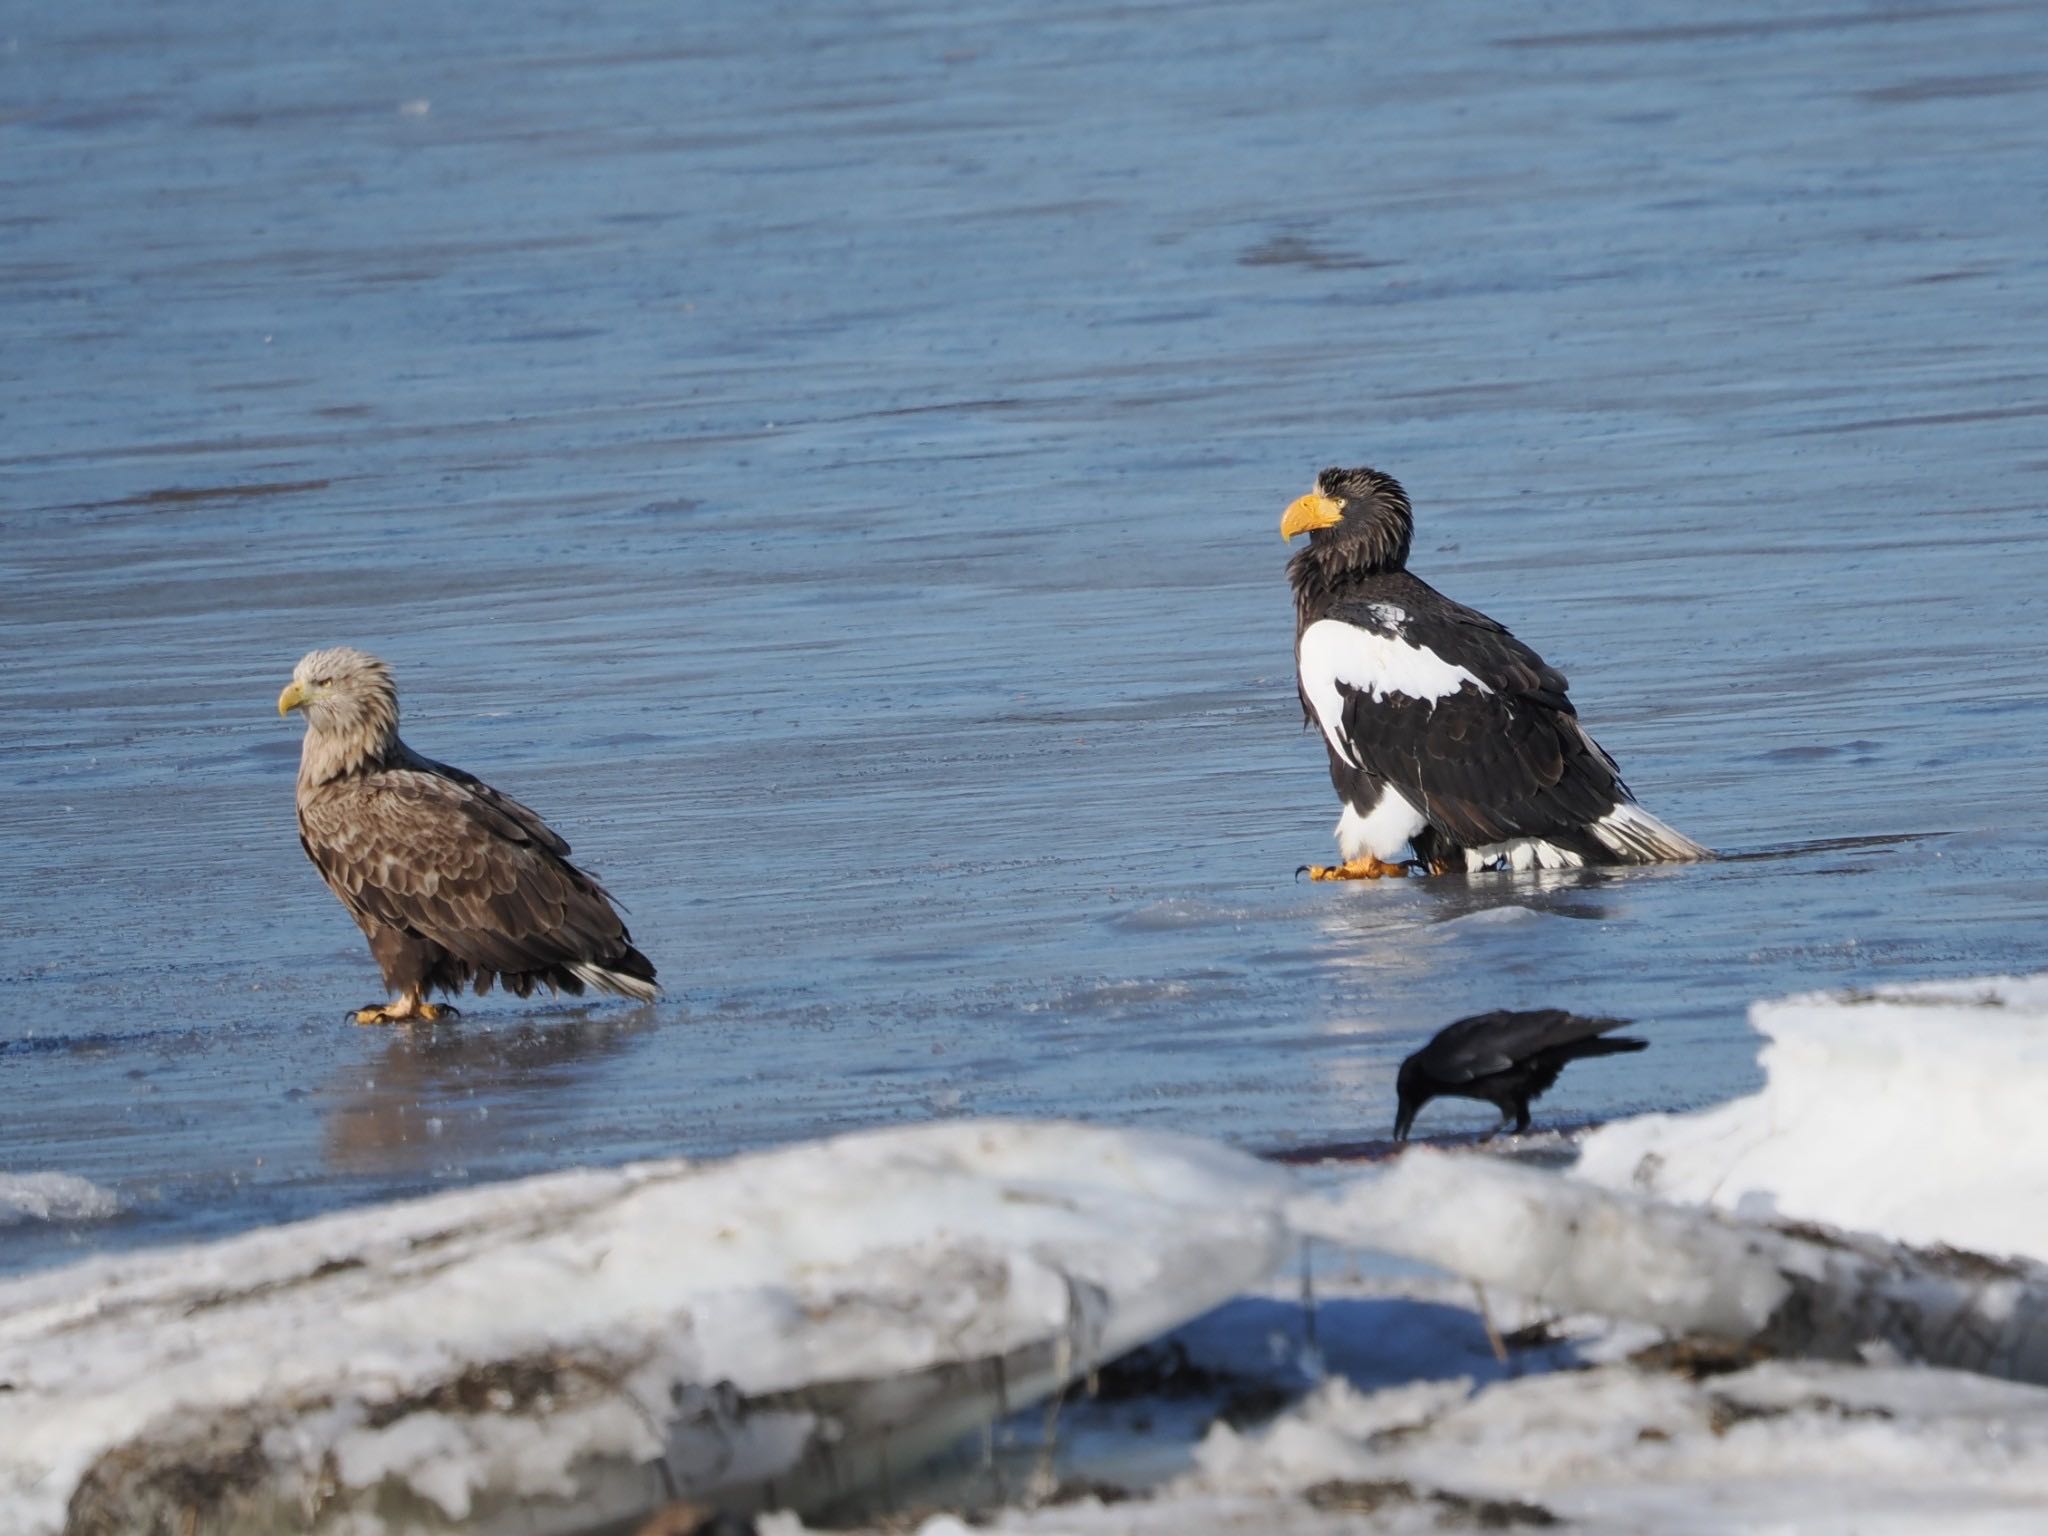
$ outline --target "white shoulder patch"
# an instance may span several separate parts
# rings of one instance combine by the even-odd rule
[[[1345,763],[1359,766],[1343,735],[1343,689],[1366,694],[1377,701],[1391,694],[1434,703],[1469,683],[1481,693],[1493,692],[1468,669],[1397,636],[1376,633],[1339,620],[1322,619],[1306,627],[1297,648],[1300,684],[1331,747]]]

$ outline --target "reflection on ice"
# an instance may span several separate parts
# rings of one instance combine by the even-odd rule
[[[644,1008],[623,1012],[600,1009],[564,1011],[533,1021],[485,1026],[462,1020],[436,1027],[392,1030],[381,1056],[336,1076],[324,1092],[326,1157],[331,1167],[352,1172],[395,1172],[463,1162],[495,1150],[512,1131],[569,1090],[580,1069],[624,1048],[632,1040],[658,1027],[658,1015]]]

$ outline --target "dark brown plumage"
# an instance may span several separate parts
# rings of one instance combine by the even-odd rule
[[[569,845],[532,810],[461,770],[422,757],[399,739],[396,688],[383,661],[359,651],[337,647],[304,657],[279,700],[280,715],[301,709],[308,721],[297,788],[298,821],[304,850],[363,931],[395,1001],[356,1013],[363,1023],[437,1017],[443,1010],[423,1000],[428,991],[486,993],[495,981],[522,998],[541,986],[579,996],[588,986],[644,1002],[657,995],[654,965],[636,948],[603,886],[568,860]]]

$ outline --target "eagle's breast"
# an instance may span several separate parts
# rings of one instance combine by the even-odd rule
[[[1432,704],[1469,686],[1484,695],[1494,691],[1468,668],[1408,639],[1405,630],[1406,613],[1394,604],[1374,603],[1367,610],[1377,623],[1374,628],[1337,619],[1321,619],[1305,627],[1299,643],[1298,664],[1301,687],[1333,752],[1353,768],[1361,765],[1345,731],[1345,696],[1365,696],[1378,703],[1393,695]]]

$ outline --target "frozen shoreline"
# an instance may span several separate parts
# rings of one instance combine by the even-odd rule
[[[557,1175],[326,1218],[206,1245],[93,1261],[0,1288],[0,1527],[32,1536],[91,1527],[122,1531],[190,1519],[201,1532],[273,1532],[320,1510],[323,1530],[578,1533],[642,1512],[675,1493],[813,1507],[888,1478],[958,1435],[1217,1304],[1270,1271],[1283,1254],[1285,1175],[1240,1154],[1186,1139],[1051,1125],[964,1123],[856,1136],[701,1166],[673,1163]]]
[[[30,1536],[189,1520],[193,1531],[584,1533],[620,1529],[677,1495],[769,1512],[766,1529],[853,1511],[975,1510],[1005,1531],[1107,1533],[1452,1529],[1555,1523],[1586,1530],[1740,1531],[1771,1519],[1813,1528],[1906,1529],[1938,1510],[1956,1529],[2018,1530],[2048,1502],[2048,1387],[2048,1286],[2038,1252],[2033,1175],[2048,1146],[2016,1112],[2041,1070],[2048,980],[2027,978],[1759,1004],[1770,1081],[1756,1097],[1690,1117],[1651,1116],[1594,1133],[1576,1168],[1560,1172],[1423,1149],[1381,1169],[1290,1172],[1202,1141],[1059,1124],[963,1122],[843,1138],[720,1162],[561,1174],[330,1217],[211,1244],[87,1262],[0,1285],[0,1513]],[[1905,1148],[1883,1130],[1902,1101],[1932,1129]],[[1813,1148],[1863,1126],[1857,1159],[1827,1166]],[[924,1457],[979,1430],[949,1461],[919,1472]],[[1389,1252],[1441,1265],[1434,1278],[1388,1263]],[[1978,1155],[1985,1135],[2006,1138],[2003,1161]],[[1029,1405],[1081,1380],[1054,1412]]]

